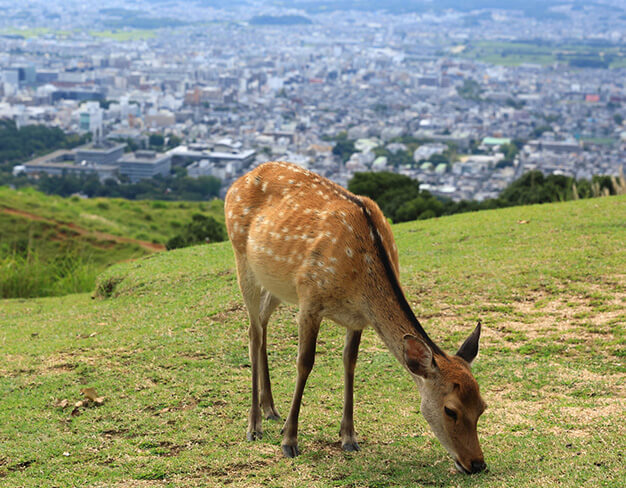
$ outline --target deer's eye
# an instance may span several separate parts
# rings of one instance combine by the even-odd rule
[[[457,412],[453,410],[448,408],[449,407],[444,407],[444,410],[445,414],[455,421],[457,420]]]

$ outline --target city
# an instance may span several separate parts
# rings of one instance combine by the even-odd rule
[[[5,17],[0,25],[3,47],[0,57],[0,118],[11,119],[19,126],[43,124],[77,134],[90,134],[91,143],[73,150],[59,151],[14,165],[13,175],[97,174],[100,179],[124,177],[132,182],[184,168],[189,177],[213,176],[222,180],[221,196],[236,178],[259,163],[272,159],[291,161],[313,170],[345,186],[356,171],[393,171],[419,180],[423,189],[454,200],[482,200],[496,197],[502,189],[529,170],[589,179],[594,175],[618,175],[626,155],[626,85],[626,15],[616,2],[577,8],[576,3],[559,5],[536,15],[514,9],[422,11],[395,13],[378,10],[306,11],[307,3],[291,2],[291,9],[277,8],[263,2],[244,2],[223,9],[184,3],[135,2],[130,10],[121,1],[101,10],[95,2],[41,3],[41,9],[25,9],[5,1]],[[161,139],[160,147],[147,142]],[[607,15],[612,9],[622,15]]]

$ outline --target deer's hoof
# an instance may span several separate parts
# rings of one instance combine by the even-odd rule
[[[262,439],[263,434],[262,431],[249,431],[251,432],[247,432],[246,437],[248,441],[253,441]]]
[[[282,451],[285,456],[289,458],[294,458],[300,454],[299,450],[297,446],[298,445],[286,445],[284,444],[280,447],[282,447]]]
[[[271,407],[272,408],[268,408],[265,412],[265,418],[269,420],[281,420],[281,418],[279,414],[275,408]]]
[[[360,447],[356,441],[352,441],[354,442],[349,442],[342,445],[342,449],[347,452],[351,452],[360,451]]]

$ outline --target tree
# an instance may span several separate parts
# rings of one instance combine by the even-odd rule
[[[354,141],[346,139],[339,139],[335,144],[333,148],[332,153],[340,158],[343,163],[349,160],[352,154],[356,152]]]
[[[175,135],[169,135],[167,143],[167,147],[170,149],[174,148],[178,146],[182,143],[182,138],[179,137]]]
[[[197,244],[215,242],[220,242],[226,240],[227,236],[225,226],[214,218],[210,216],[206,216],[201,214],[193,214],[191,222],[184,227],[181,233],[170,239],[165,245],[168,250],[185,247]]]
[[[531,131],[531,136],[535,138],[537,138],[541,136],[544,132],[552,132],[553,130],[552,126],[546,125],[542,125],[533,129],[532,133]]]
[[[149,145],[153,147],[162,147],[164,144],[164,136],[161,134],[151,134],[149,137]]]

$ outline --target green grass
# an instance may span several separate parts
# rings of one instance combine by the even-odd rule
[[[343,330],[331,323],[322,324],[316,364],[305,391],[300,426],[301,456],[291,461],[280,456],[280,423],[264,421],[265,438],[252,444],[244,441],[249,401],[250,366],[247,354],[247,319],[237,287],[232,254],[228,242],[156,254],[112,267],[99,278],[97,298],[84,294],[42,299],[0,301],[0,342],[3,352],[0,373],[0,485],[9,487],[76,486],[390,487],[419,486],[499,487],[556,486],[624,487],[626,365],[624,325],[626,318],[625,196],[480,212],[395,226],[405,290],[424,326],[445,349],[453,352],[480,317],[485,323],[481,351],[474,370],[489,407],[479,422],[479,434],[490,472],[468,477],[454,472],[451,461],[418,413],[418,391],[372,330],[364,334],[355,381],[355,420],[362,452],[351,454],[341,452],[338,434],[341,411]],[[277,408],[285,416],[294,384],[297,332],[294,322],[294,307],[277,310],[268,330],[270,364]],[[87,386],[106,398],[101,406],[72,407]]]

